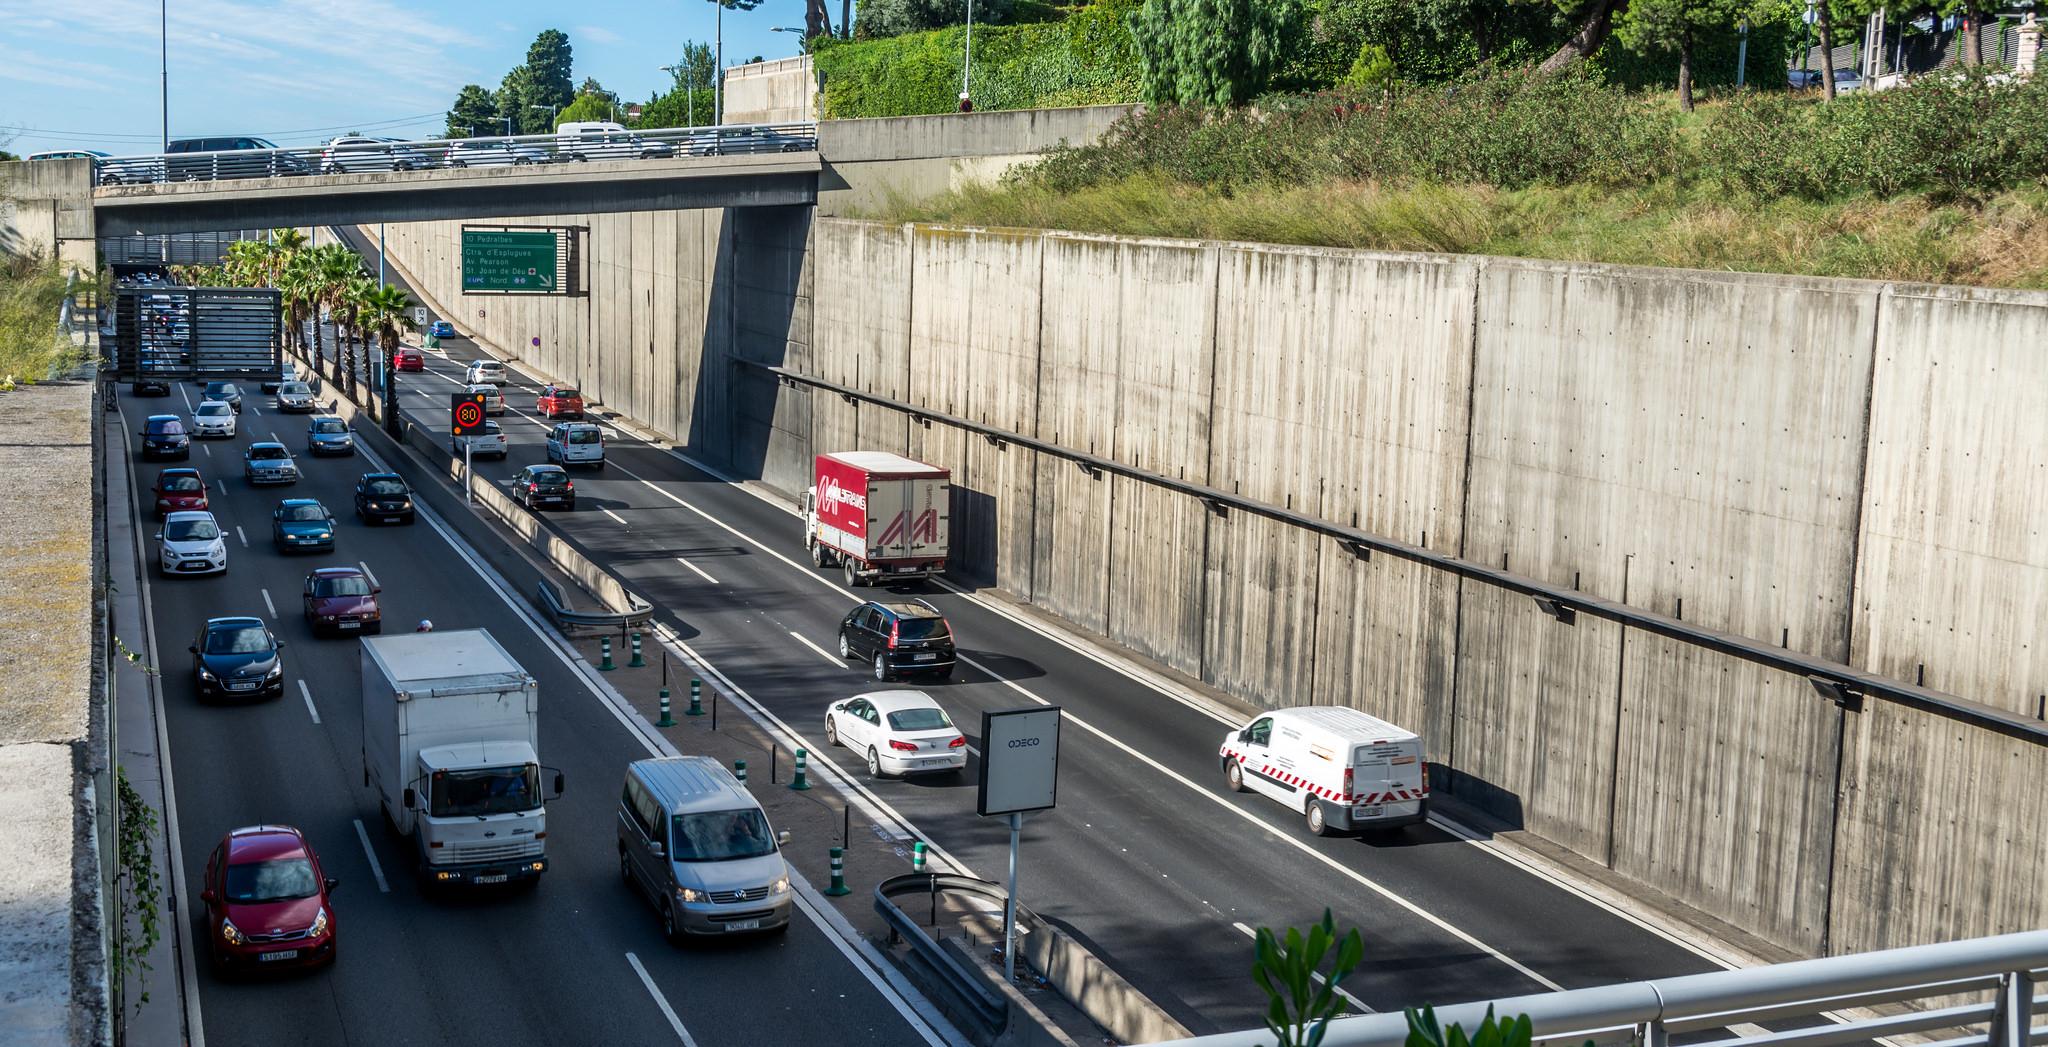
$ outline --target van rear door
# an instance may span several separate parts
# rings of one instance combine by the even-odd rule
[[[1367,744],[1354,747],[1352,765],[1354,817],[1372,818],[1384,815],[1388,805],[1419,800],[1423,794],[1423,766],[1418,739],[1405,741]]]

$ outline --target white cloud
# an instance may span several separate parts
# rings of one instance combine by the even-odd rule
[[[586,25],[574,27],[573,31],[572,42],[577,36],[603,45],[616,45],[623,42],[623,38],[620,34],[600,26]]]
[[[135,82],[138,78],[133,72],[98,63],[57,58],[0,44],[0,78],[71,91],[92,92],[108,92],[116,90],[121,83]]]

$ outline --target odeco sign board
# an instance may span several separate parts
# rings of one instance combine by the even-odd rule
[[[1003,815],[1049,809],[1056,805],[1058,748],[1061,713],[1057,706],[982,713],[983,756],[980,765],[976,812],[982,816]]]

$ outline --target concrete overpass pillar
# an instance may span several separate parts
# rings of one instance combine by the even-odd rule
[[[92,166],[87,159],[0,163],[0,253],[9,256],[32,254],[55,258],[89,273],[96,268],[96,235],[93,217]]]

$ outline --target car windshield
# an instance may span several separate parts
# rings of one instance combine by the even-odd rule
[[[147,431],[153,434],[166,435],[181,435],[183,431],[182,423],[174,418],[164,420],[152,420],[147,423]]]
[[[319,434],[336,434],[346,432],[346,425],[339,419],[328,418],[317,420],[311,423],[310,428],[311,432]]]
[[[323,506],[316,504],[291,505],[284,507],[282,520],[290,521],[324,521],[329,517]]]
[[[586,430],[573,430],[568,433],[566,438],[568,443],[575,445],[587,445],[599,443],[600,437],[598,431],[585,429]]]
[[[539,805],[539,769],[533,765],[472,770],[435,772],[430,789],[430,815],[438,817],[459,817],[521,812],[531,810]]]
[[[365,578],[358,576],[342,576],[317,578],[315,585],[315,595],[319,597],[340,597],[345,596],[358,597],[371,595],[369,584]]]
[[[275,460],[289,458],[289,453],[281,446],[275,445],[263,446],[259,445],[251,448],[249,452],[249,457],[254,460]]]
[[[295,395],[310,395],[310,388],[306,383],[293,381],[285,383],[280,390],[280,395],[290,396]]]
[[[209,398],[233,393],[233,386],[226,383],[209,383],[205,388],[204,393]]]
[[[176,542],[209,541],[221,537],[221,532],[214,521],[206,519],[171,521],[164,530],[165,541]]]
[[[207,635],[204,653],[211,655],[244,654],[262,653],[271,650],[271,642],[265,629],[258,625],[223,626],[212,630]]]
[[[572,388],[558,388],[554,390],[554,396],[559,399],[571,399],[580,398],[580,392]]]
[[[367,485],[367,492],[374,496],[403,496],[406,492],[406,487],[402,481],[391,479],[378,479],[369,481]]]
[[[720,861],[756,857],[773,853],[776,848],[765,817],[760,809],[750,809],[683,814],[672,817],[673,860],[683,862]]]
[[[945,621],[938,618],[901,618],[897,625],[897,636],[902,640],[942,639],[949,636],[949,630]]]
[[[161,488],[165,493],[198,491],[203,489],[203,483],[197,476],[187,475],[165,477],[162,481]]]
[[[199,416],[204,417],[226,416],[232,414],[232,409],[227,403],[211,402],[200,405],[195,413]]]
[[[541,484],[560,484],[566,480],[566,474],[559,469],[536,469],[529,473],[530,481]]]
[[[889,726],[895,731],[919,731],[944,729],[952,726],[950,719],[942,709],[934,708],[915,708],[888,713]]]
[[[318,893],[318,883],[310,862],[302,857],[228,865],[225,872],[225,900],[234,903],[252,904],[310,897]]]

